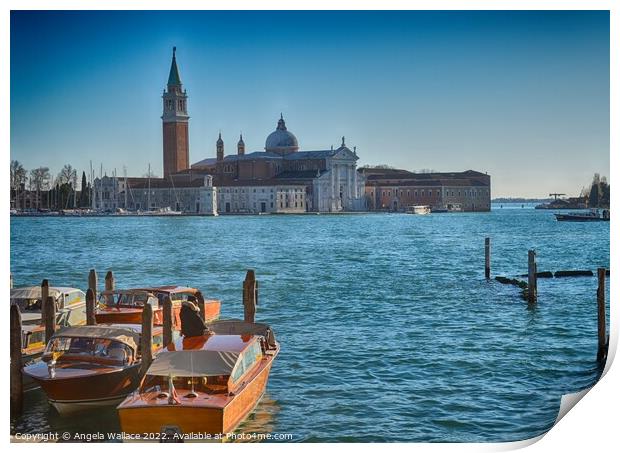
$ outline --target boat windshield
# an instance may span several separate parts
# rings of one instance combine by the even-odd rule
[[[196,299],[195,295],[189,292],[171,293],[165,293],[161,292],[156,294],[160,306],[162,305],[166,297],[170,297],[172,302],[179,302],[190,301],[195,303]]]
[[[140,308],[144,307],[144,304],[148,302],[157,306],[157,299],[149,294],[147,293],[121,293],[117,294],[109,293],[105,293],[100,296],[100,303],[109,306],[140,307]]]
[[[147,375],[144,380],[140,388],[140,393],[147,393],[154,392],[158,394],[166,393],[170,395],[170,381],[172,381],[173,391],[178,393],[180,397],[189,393],[196,392],[211,394],[226,393],[228,390],[228,384],[229,376],[225,375],[192,377],[173,376],[171,380],[169,376],[159,376]]]
[[[45,355],[56,360],[86,360],[101,359],[112,364],[121,365],[129,364],[133,358],[133,352],[129,346],[116,340],[101,338],[69,337],[60,337],[52,338],[46,349]]]

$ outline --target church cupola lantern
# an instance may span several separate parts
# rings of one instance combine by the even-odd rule
[[[237,147],[238,155],[242,156],[243,155],[245,154],[245,144],[243,140],[242,134],[240,134],[240,138],[238,142]]]

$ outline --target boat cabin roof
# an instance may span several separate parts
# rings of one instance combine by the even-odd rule
[[[39,299],[42,297],[42,293],[41,286],[30,286],[28,287],[12,288],[10,294],[10,299]],[[68,295],[72,293],[80,293],[85,294],[80,289],[69,287],[49,287],[49,295],[55,298],[57,298],[62,294]]]
[[[94,325],[92,326],[75,326],[63,328],[54,334],[53,338],[59,337],[105,339],[113,340],[121,342],[131,347],[135,350],[140,341],[140,329],[135,328],[135,325]]]
[[[199,291],[195,288],[185,286],[169,285],[163,285],[165,286],[154,287],[150,287],[140,288],[139,290],[147,291],[154,293],[164,293],[168,294],[181,293],[188,293],[195,294]]]
[[[148,370],[147,374],[154,376],[170,376],[196,377],[230,375],[231,374],[240,356],[240,352],[236,351],[219,351],[213,350],[199,349],[197,350],[163,351],[158,354]]]
[[[167,350],[171,352],[176,351],[204,351],[227,352],[240,353],[250,345],[256,337],[252,335],[215,335],[211,334],[191,337],[182,337],[167,346]]]
[[[267,343],[270,348],[276,348],[276,343],[275,334],[269,325],[262,323],[251,323],[236,319],[230,319],[226,320],[218,320],[211,322],[208,326],[211,331],[220,336],[223,335],[242,335],[240,336],[256,335],[264,337]]]
[[[154,297],[154,296],[151,290],[147,289],[116,289],[114,290],[105,290],[100,292],[101,295],[114,295],[118,294],[149,295]]]

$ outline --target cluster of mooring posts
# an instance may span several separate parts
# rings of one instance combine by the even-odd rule
[[[520,277],[527,277],[527,282],[519,279],[496,276],[495,280],[503,284],[510,284],[519,287],[522,291],[521,296],[531,305],[536,304],[538,300],[537,281],[538,278],[554,278],[588,276],[595,276],[591,270],[565,270],[553,272],[548,271],[538,272],[537,267],[535,250],[528,250],[528,273]],[[597,356],[597,360],[602,366],[606,362],[609,341],[609,337],[606,332],[606,313],[605,296],[606,288],[605,284],[606,280],[606,276],[610,276],[610,270],[605,268],[597,268],[597,275],[598,280],[597,297],[598,344]],[[489,236],[485,240],[485,278],[490,281],[491,275],[491,242]]]
[[[22,349],[22,322],[19,307],[15,304],[11,304],[10,311],[10,406],[12,415],[19,415],[23,409],[23,395],[24,391],[22,370],[23,366]],[[142,314],[140,343],[142,365],[139,377],[143,377],[153,361],[153,311],[150,304],[145,304]],[[254,323],[255,316],[258,299],[258,283],[255,279],[255,270],[248,270],[243,285],[242,301],[244,308],[244,322]],[[43,279],[41,286],[43,303],[42,308],[41,325],[45,325],[45,339],[46,345],[56,331],[56,309],[53,297],[49,296],[49,280]],[[96,325],[97,274],[95,269],[91,269],[88,276],[88,289],[86,293],[86,325]],[[173,311],[171,298],[167,295],[163,301],[163,344],[167,345],[173,341]],[[105,277],[105,291],[112,291],[116,288],[113,272],[109,270]],[[196,295],[201,320],[205,321],[205,302],[204,297],[200,291]],[[13,279],[11,274],[11,289]]]

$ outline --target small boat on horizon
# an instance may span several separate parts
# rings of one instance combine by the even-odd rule
[[[23,367],[23,374],[34,380],[46,393],[49,403],[63,416],[79,411],[105,406],[113,406],[119,403],[139,385],[140,377],[141,355],[139,350],[141,325],[95,325],[87,326],[67,327],[59,331],[50,339],[40,361]],[[153,328],[153,352],[160,350],[162,346],[162,328]]]
[[[431,212],[431,207],[427,205],[416,205],[414,206],[408,206],[405,212],[408,214],[425,215],[430,214]]]
[[[610,211],[606,209],[601,210],[594,208],[586,212],[570,213],[563,214],[559,213],[554,214],[557,221],[569,221],[580,222],[603,221],[610,221]]]
[[[183,212],[179,211],[172,210],[171,207],[164,207],[160,208],[156,208],[146,211],[136,211],[136,215],[141,216],[178,216],[183,215]]]
[[[131,434],[155,433],[165,435],[167,439],[200,433],[214,435],[232,432],[253,410],[264,393],[273,362],[280,348],[270,327],[264,324],[232,320],[215,322],[208,325],[209,330],[202,335],[183,337],[164,348],[155,358],[137,390],[128,396],[117,408],[122,431]]]

